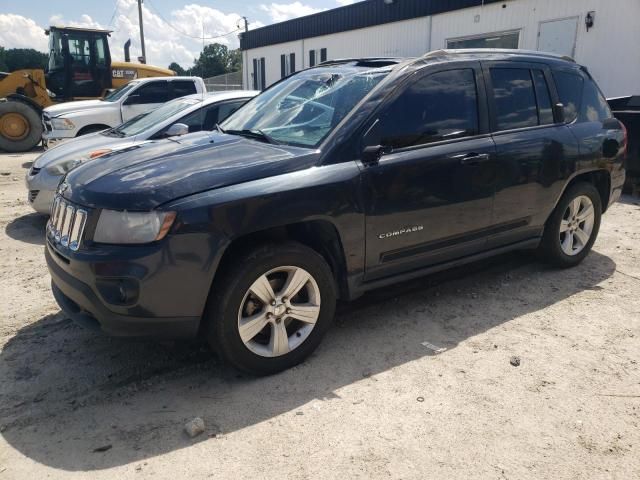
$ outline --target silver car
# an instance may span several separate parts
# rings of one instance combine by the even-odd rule
[[[84,162],[112,152],[145,142],[203,130],[212,130],[227,117],[259,92],[253,91],[229,91],[212,93],[192,95],[173,100],[150,112],[138,116],[114,128],[70,140],[46,151],[36,159],[26,176],[29,203],[37,212],[48,213],[56,190],[62,177],[71,169]]]

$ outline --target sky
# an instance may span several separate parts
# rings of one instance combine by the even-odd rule
[[[164,67],[175,61],[186,68],[191,66],[202,49],[203,30],[206,43],[222,43],[233,49],[239,46],[237,31],[242,24],[241,17],[246,15],[251,29],[353,3],[358,0],[280,0],[275,2],[234,0],[144,0],[143,11],[147,63]],[[60,25],[110,29],[114,31],[110,39],[113,60],[123,60],[123,46],[127,39],[132,39],[131,53],[133,59],[141,54],[139,38],[137,0],[24,0],[20,2],[13,0],[0,0],[0,46],[7,48],[33,48],[47,53],[47,39],[43,29],[50,25]]]

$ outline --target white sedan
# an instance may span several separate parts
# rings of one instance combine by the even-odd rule
[[[157,109],[134,118],[117,127],[70,140],[46,151],[36,159],[26,176],[29,203],[37,212],[48,213],[59,182],[70,169],[84,162],[115,151],[128,148],[141,143],[203,130],[211,130],[259,92],[255,91],[230,91],[187,96],[168,102]]]

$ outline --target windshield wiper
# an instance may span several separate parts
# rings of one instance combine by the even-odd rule
[[[235,130],[231,129],[229,130],[224,130],[223,133],[233,135],[237,135],[261,141],[268,143],[273,144],[279,145],[281,143],[276,140],[270,136],[259,129],[251,129]]]
[[[113,136],[121,138],[125,137],[126,135],[125,133],[117,128],[112,128],[104,132],[102,132],[104,135]]]

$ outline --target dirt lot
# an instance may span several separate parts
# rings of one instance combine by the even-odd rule
[[[0,156],[0,479],[87,478],[109,479],[146,478],[346,478],[631,479],[640,477],[640,202],[627,197],[606,215],[595,250],[578,269],[555,271],[522,254],[509,256],[371,294],[353,304],[341,306],[336,325],[310,360],[291,371],[269,378],[246,378],[220,364],[207,349],[196,343],[161,344],[151,341],[112,339],[83,330],[61,315],[52,297],[43,256],[44,218],[32,213],[25,200],[24,174],[35,154]],[[206,432],[192,441],[184,434],[183,424],[198,415],[206,421]],[[510,365],[511,356],[521,357],[520,367]]]

